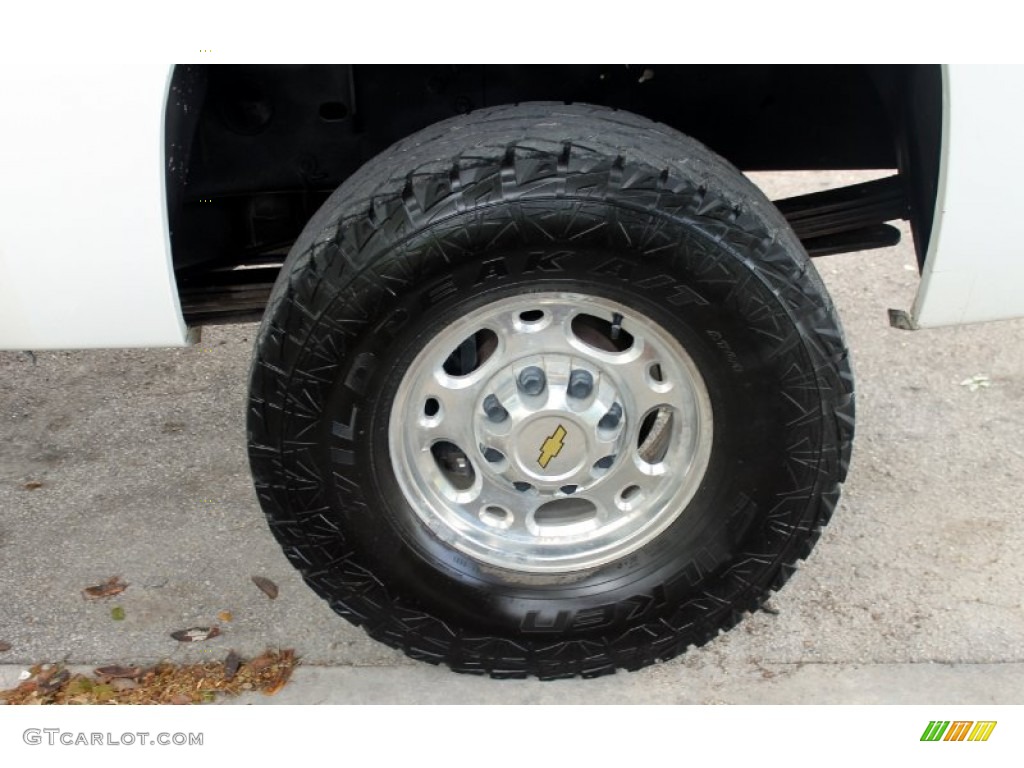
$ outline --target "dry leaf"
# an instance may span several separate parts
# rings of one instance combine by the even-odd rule
[[[101,584],[83,589],[83,595],[88,599],[96,599],[114,596],[124,592],[128,585],[120,580],[120,576],[114,576]]]
[[[70,679],[70,673],[66,670],[61,670],[53,674],[45,677],[39,676],[35,679],[36,689],[40,694],[47,695],[56,691]]]
[[[117,665],[112,665],[95,668],[94,675],[101,678],[136,678],[142,675],[142,668],[136,666],[128,667]]]
[[[0,641],[0,653],[2,653],[10,650],[12,646],[8,643]]]
[[[30,668],[31,675],[35,676],[37,680],[47,680],[59,672],[60,668],[56,665],[47,663],[40,665],[35,665]]]
[[[59,665],[36,665],[25,671],[24,680],[16,689],[0,692],[0,703],[15,704],[85,704],[108,703],[143,704],[199,704],[214,701],[221,695],[236,695],[248,691],[277,692],[283,687],[297,664],[293,650],[268,651],[256,659],[255,668],[230,655],[225,661],[186,665],[176,665],[166,662],[148,668],[114,666],[97,668],[95,679],[78,674],[72,676]],[[108,673],[127,674],[138,670],[137,678],[115,677]],[[231,667],[235,667],[233,675],[229,676]]]
[[[24,490],[35,490],[43,487],[43,483],[39,481],[29,481],[24,484]]]
[[[222,622],[228,623],[233,620],[233,614],[229,611],[225,610],[218,613],[218,617]]]
[[[180,642],[195,642],[204,641],[219,636],[221,633],[218,627],[213,627],[209,628],[203,627],[196,627],[188,629],[176,631],[171,633],[171,637]]]
[[[250,661],[247,665],[249,669],[255,672],[258,672],[268,667],[274,663],[274,658],[270,653],[266,653]]]
[[[286,684],[287,680],[283,679],[279,679],[278,681],[269,687],[264,689],[262,693],[267,696],[272,696],[279,692]]]
[[[260,576],[252,576],[251,578],[254,584],[271,599],[276,599],[279,593],[277,585],[267,578]]]
[[[233,680],[239,669],[241,662],[241,657],[232,649],[228,654],[224,662],[224,674],[227,681]]]

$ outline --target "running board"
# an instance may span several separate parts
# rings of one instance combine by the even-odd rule
[[[773,202],[790,224],[811,256],[820,256],[892,246],[900,241],[900,231],[884,222],[909,218],[910,212],[906,188],[899,175],[849,186],[782,199]]]
[[[901,239],[901,231],[890,224],[878,224],[854,230],[800,240],[811,258],[836,254],[869,250],[897,245]]]
[[[281,257],[277,257],[276,263],[245,269],[221,269],[204,271],[190,270],[177,274],[182,311],[186,324],[190,326],[215,325],[257,321],[261,319],[280,268]]]

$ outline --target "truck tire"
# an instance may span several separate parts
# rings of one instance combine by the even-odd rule
[[[835,506],[850,456],[854,403],[848,356],[838,318],[816,271],[784,218],[740,172],[689,137],[631,114],[591,106],[534,103],[486,109],[440,123],[398,142],[343,183],[311,220],[284,263],[259,332],[252,369],[248,421],[250,457],[256,491],[273,533],[306,582],[342,616],[413,658],[496,677],[586,677],[639,668],[705,643],[759,607],[809,553]]]

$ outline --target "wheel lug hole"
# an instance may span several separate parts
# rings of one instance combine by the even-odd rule
[[[530,491],[533,487],[530,483],[518,481],[513,483],[513,487],[514,487],[516,491],[523,493]]]
[[[583,399],[587,397],[591,394],[593,387],[593,377],[590,372],[582,369],[576,369],[571,372],[568,387],[568,392],[569,396],[577,399]]]
[[[541,394],[546,386],[546,377],[543,369],[537,366],[528,366],[520,372],[517,381],[519,388],[524,394],[534,396]]]
[[[597,470],[605,470],[610,469],[613,464],[615,459],[615,455],[610,455],[602,458],[593,464],[593,468]]]
[[[618,498],[618,502],[620,506],[626,508],[642,500],[643,494],[642,489],[636,485],[630,485],[621,491]]]
[[[510,511],[502,507],[494,505],[487,505],[480,513],[479,517],[487,525],[501,529],[507,529],[511,525],[513,517]]]
[[[577,485],[569,484],[570,485],[565,485],[560,488],[561,492],[567,495],[573,494],[577,491],[578,487]]]
[[[489,420],[496,423],[504,422],[509,416],[508,412],[495,395],[491,394],[486,397],[483,402],[483,409]]]
[[[491,447],[484,447],[483,452],[484,458],[490,463],[499,463],[505,459],[505,457],[503,453]]]
[[[621,420],[623,411],[620,403],[614,403],[600,420],[598,425],[600,429],[609,430],[615,429],[619,424]]]

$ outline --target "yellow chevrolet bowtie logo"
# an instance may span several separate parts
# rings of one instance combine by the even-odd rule
[[[564,443],[564,439],[567,433],[564,427],[560,425],[556,428],[553,434],[546,438],[541,447],[538,463],[542,468],[546,468],[552,459],[556,457],[562,450]]]

